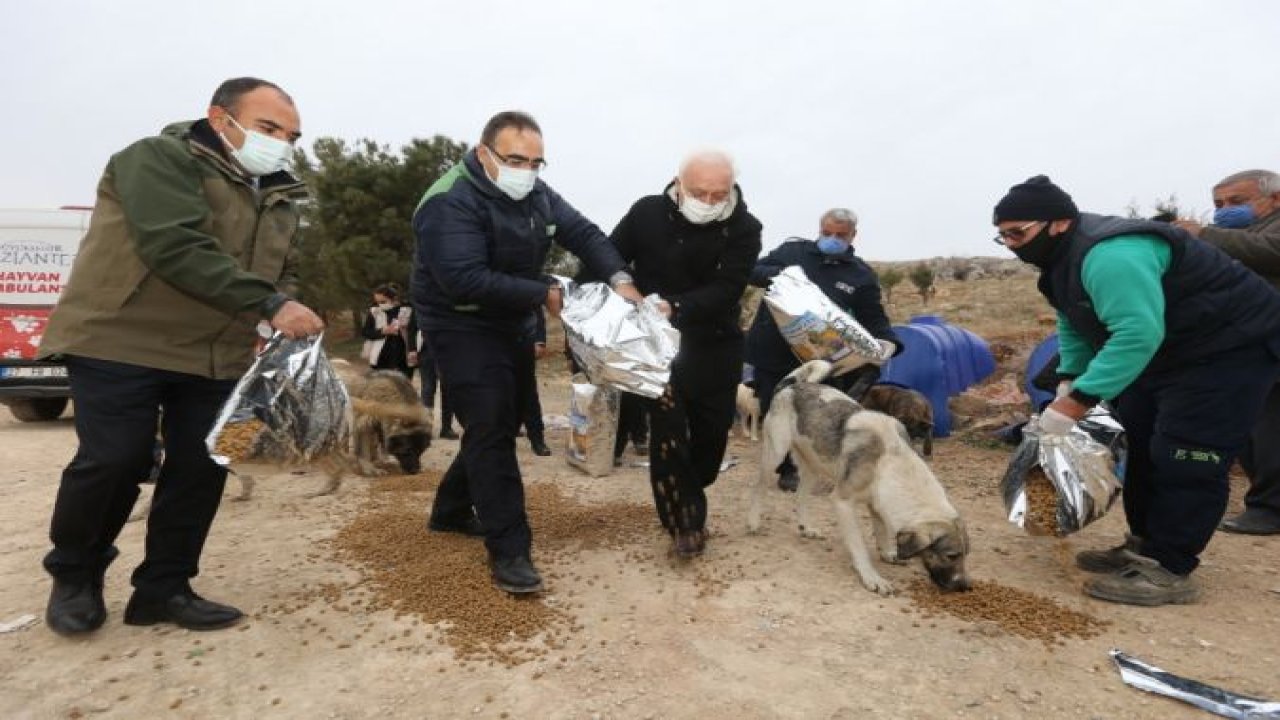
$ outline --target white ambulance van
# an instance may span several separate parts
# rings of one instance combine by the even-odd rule
[[[43,421],[57,419],[67,407],[70,395],[66,369],[61,364],[35,361],[37,350],[51,311],[68,279],[80,244],[88,228],[91,208],[66,206],[58,209],[0,209],[0,402],[6,405],[13,416],[22,421]]]

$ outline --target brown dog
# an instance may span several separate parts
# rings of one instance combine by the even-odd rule
[[[903,424],[912,440],[921,440],[921,454],[925,457],[931,457],[934,421],[932,406],[927,397],[917,391],[895,385],[878,384],[871,387],[859,402],[865,409],[874,410],[892,416]]]

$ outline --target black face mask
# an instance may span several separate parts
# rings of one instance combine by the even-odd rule
[[[1019,247],[1010,249],[1020,260],[1037,266],[1043,269],[1047,266],[1054,254],[1057,244],[1056,240],[1049,234],[1049,226],[1047,222],[1044,227],[1030,240]]]

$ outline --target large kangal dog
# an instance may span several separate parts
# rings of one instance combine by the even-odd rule
[[[831,492],[844,541],[864,587],[881,594],[893,593],[893,586],[874,568],[859,524],[859,505],[869,510],[881,559],[894,564],[919,556],[933,582],[944,590],[965,590],[971,586],[964,566],[969,544],[966,527],[928,466],[912,448],[903,425],[888,415],[864,409],[842,392],[820,383],[832,373],[830,363],[812,360],[789,375],[779,386],[764,422],[759,478],[753,490],[748,517],[748,529],[756,533],[760,529],[763,495],[774,479],[773,470],[789,451],[799,470],[800,484],[795,497],[801,536],[818,537],[809,513],[808,495]]]

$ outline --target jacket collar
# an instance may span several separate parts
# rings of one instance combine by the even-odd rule
[[[713,221],[701,227],[712,227],[730,222],[746,212],[746,205],[740,186],[735,183],[730,192],[730,203],[732,208],[729,215],[725,219]],[[675,185],[675,180],[671,180],[665,187],[662,194],[667,200],[670,211],[687,223],[692,224],[679,211],[679,205]]]
[[[305,186],[297,177],[284,170],[257,178],[256,187],[253,177],[249,176],[231,158],[225,143],[213,129],[206,118],[198,120],[173,123],[164,128],[160,134],[178,139],[186,143],[193,154],[205,158],[229,179],[257,190],[264,197],[273,193],[281,193],[293,199],[305,198],[307,194]]]

